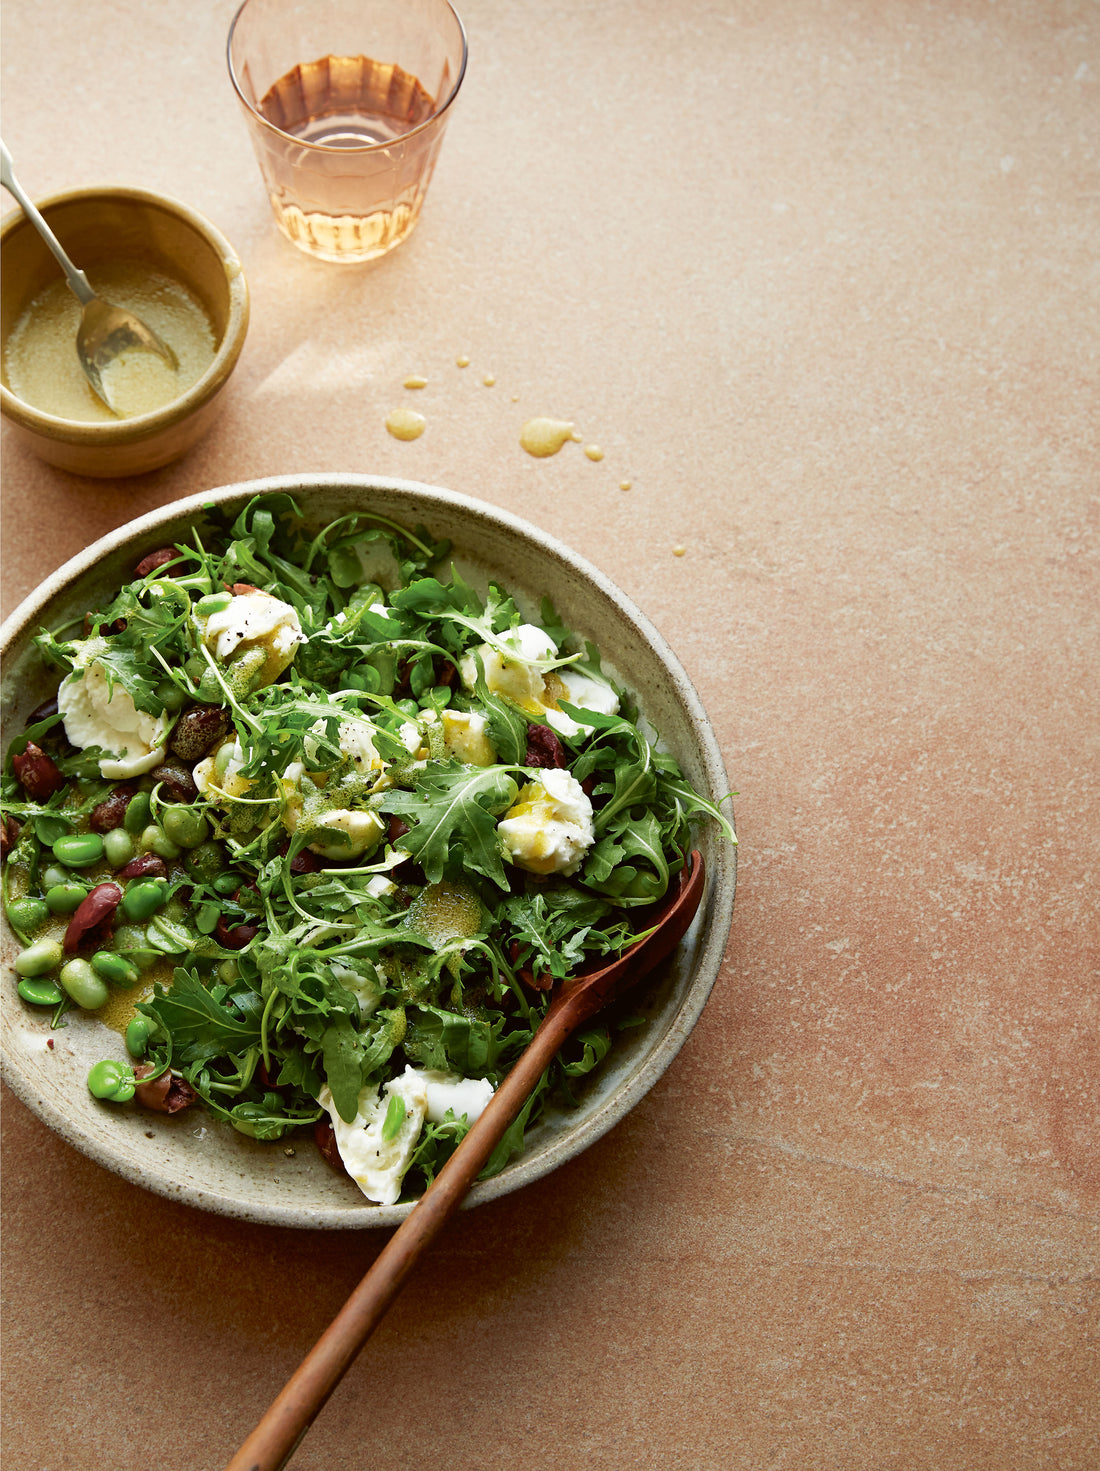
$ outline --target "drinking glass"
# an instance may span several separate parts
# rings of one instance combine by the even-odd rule
[[[463,24],[448,0],[243,0],[229,29],[228,52],[229,75],[244,109],[250,135],[279,229],[309,256],[340,263],[362,262],[385,254],[407,237],[419,217],[453,104],[466,71],[467,47]]]

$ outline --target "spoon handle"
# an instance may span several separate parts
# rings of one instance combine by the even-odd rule
[[[14,175],[11,156],[6,146],[0,139],[0,183],[17,201],[54,256],[64,273],[71,289],[83,305],[96,297],[84,273],[75,266],[40,212],[19,184]]]
[[[399,1292],[420,1255],[451,1218],[564,1042],[626,986],[634,983],[668,955],[685,934],[702,899],[706,872],[701,854],[694,850],[681,877],[679,892],[667,902],[661,921],[614,963],[559,986],[539,1027],[459,1146],[376,1259],[344,1305],[230,1461],[224,1471],[281,1471],[324,1404]]]
[[[455,1212],[509,1126],[513,1122],[561,1045],[585,1018],[582,1010],[565,1003],[551,1006],[532,1039],[428,1190],[401,1224],[333,1321],[315,1344],[227,1466],[225,1471],[279,1471],[399,1292],[420,1255]]]

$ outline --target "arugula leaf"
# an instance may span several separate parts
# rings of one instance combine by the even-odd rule
[[[232,996],[232,1004],[215,996],[207,987],[196,969],[175,969],[172,983],[167,992],[160,983],[155,983],[153,999],[137,1003],[137,1009],[156,1021],[172,1039],[174,1060],[187,1062],[216,1057],[223,1053],[239,1053],[260,1043],[263,1001],[256,992]]]
[[[401,837],[399,846],[421,865],[429,882],[439,882],[447,871],[471,868],[504,888],[508,887],[497,837],[496,818],[515,801],[519,786],[503,767],[476,768],[453,762],[429,762],[413,790],[390,789],[381,799],[380,808],[410,823],[410,831]]]
[[[431,1068],[453,1069],[465,1076],[482,1076],[493,1071],[504,1047],[502,1033],[507,1019],[502,1014],[494,1019],[460,1014],[430,1005],[420,1005],[414,1008],[404,1047],[418,1058],[423,1066]]]
[[[362,1049],[360,1039],[347,1015],[337,1015],[324,1031],[322,1039],[322,1052],[326,1078],[338,1113],[345,1122],[351,1122],[357,1114],[359,1096],[362,1085]]]
[[[611,1038],[606,1028],[595,1027],[578,1034],[576,1042],[580,1044],[582,1054],[580,1058],[571,1062],[563,1062],[562,1067],[565,1074],[571,1077],[582,1076],[592,1071],[607,1054],[611,1046]]]

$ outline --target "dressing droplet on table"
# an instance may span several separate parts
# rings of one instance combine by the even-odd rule
[[[421,414],[411,409],[397,408],[389,414],[385,422],[386,428],[393,437],[405,441],[415,440],[423,433],[426,426],[426,418]]]
[[[520,446],[534,457],[546,457],[556,454],[565,443],[580,437],[575,435],[572,423],[539,416],[528,421],[522,427],[520,438]]]
[[[416,375],[411,375],[404,380],[403,386],[407,389],[422,389],[426,387],[428,380],[422,376]]]

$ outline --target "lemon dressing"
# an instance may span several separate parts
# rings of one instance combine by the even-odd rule
[[[193,293],[178,281],[139,262],[118,262],[90,272],[93,288],[109,302],[129,310],[146,322],[172,349],[179,365],[174,369],[150,351],[136,350],[122,353],[104,372],[104,385],[117,412],[112,412],[95,394],[82,371],[76,346],[82,308],[62,278],[53,281],[34,297],[20,315],[4,346],[4,369],[11,391],[26,403],[56,417],[81,422],[103,422],[151,413],[174,401],[201,378],[214,361],[217,346],[213,327],[205,310]]]

